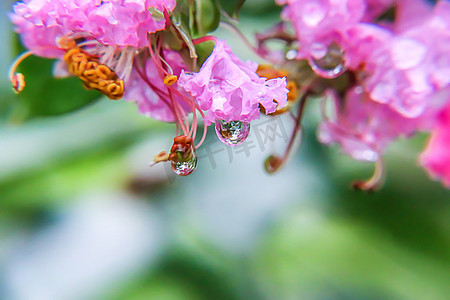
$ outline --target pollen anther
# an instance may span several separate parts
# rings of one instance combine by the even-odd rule
[[[164,79],[164,83],[166,86],[170,86],[177,82],[177,76],[173,75],[167,75]]]
[[[25,86],[25,82],[24,75],[21,73],[17,73],[13,75],[12,80],[13,89],[14,89],[16,93],[20,93],[24,88]]]
[[[124,88],[123,80],[119,79],[116,73],[107,66],[100,64],[97,57],[91,55],[76,45],[75,47],[67,51],[63,59],[67,63],[69,72],[78,77],[83,81],[83,84],[86,89],[94,89],[98,90],[107,96],[110,100],[117,100],[123,98]]]

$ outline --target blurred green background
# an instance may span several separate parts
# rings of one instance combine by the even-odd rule
[[[394,299],[441,300],[450,299],[450,192],[429,178],[416,162],[427,137],[422,135],[392,144],[386,156],[388,181],[378,193],[353,192],[350,181],[371,176],[372,166],[356,162],[341,154],[336,147],[328,148],[317,142],[315,132],[319,120],[317,104],[312,103],[307,107],[303,142],[284,169],[273,175],[264,174],[263,162],[273,149],[282,149],[286,144],[281,138],[261,151],[253,131],[249,137],[250,153],[235,151],[232,158],[216,140],[214,130],[210,130],[205,144],[222,150],[212,157],[203,155],[194,174],[185,178],[173,178],[167,166],[160,165],[150,168],[148,164],[157,152],[170,148],[175,126],[157,122],[138,114],[133,103],[101,99],[75,112],[51,117],[36,117],[55,114],[97,98],[98,94],[84,92],[76,79],[49,80],[43,74],[51,72],[52,62],[33,58],[23,65],[29,93],[19,97],[13,93],[5,75],[0,80],[0,299],[48,300],[85,299],[156,299],[160,300],[219,299]],[[262,31],[278,21],[280,10],[270,1],[255,1],[246,2],[241,13],[241,27],[251,40],[253,31]],[[11,1],[2,1],[0,25],[0,72],[6,74],[14,55],[14,38],[5,12],[9,11]],[[242,59],[255,58],[235,36],[222,27],[215,34],[227,40]],[[281,120],[286,129],[293,128],[288,117]]]

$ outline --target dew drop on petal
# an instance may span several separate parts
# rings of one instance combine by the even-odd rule
[[[313,70],[320,76],[326,78],[335,78],[342,74],[345,70],[343,54],[341,50],[337,45],[331,44],[328,48],[327,52],[324,56],[320,58],[316,58],[312,57],[310,59],[310,64]]]
[[[191,158],[184,161],[170,161],[171,167],[174,173],[180,176],[186,176],[190,174],[196,169],[197,165],[197,156],[195,152],[195,150],[192,151],[192,156]]]
[[[216,133],[218,137],[223,143],[227,145],[234,146],[241,144],[246,140],[250,131],[250,123],[245,122],[237,121],[226,122],[222,120],[216,120],[215,127]]]

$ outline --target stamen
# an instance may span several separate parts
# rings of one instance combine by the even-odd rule
[[[289,90],[288,95],[288,102],[291,101],[291,102],[296,100],[297,98],[298,100],[298,89],[297,84],[293,81],[288,80],[287,83],[287,89]]]
[[[111,70],[107,67],[103,65],[101,65],[95,68],[95,69],[97,76],[101,79],[106,80],[111,74]]]
[[[153,163],[150,164],[150,166],[154,166],[156,164],[160,162],[169,161],[169,154],[167,152],[163,151],[162,150],[159,154],[155,155],[153,159]]]
[[[58,41],[58,45],[63,49],[67,50],[75,48],[77,46],[75,40],[72,38],[67,37],[63,37]]]
[[[309,96],[312,92],[310,90],[306,90],[301,97],[298,109],[298,113],[295,122],[294,128],[291,135],[288,145],[283,156],[279,157],[274,155],[269,156],[266,160],[264,164],[265,170],[269,173],[273,173],[280,169],[287,160],[292,149],[295,141],[298,134],[302,128],[302,122],[305,106]]]
[[[177,103],[173,97],[172,90],[177,90],[167,86],[170,102],[173,109],[174,115],[177,122],[180,126],[184,135],[189,136],[189,125],[183,108]],[[162,56],[159,52],[157,56],[153,49],[153,45],[149,44],[149,52],[152,60],[157,68],[158,73],[164,83],[165,74],[166,75],[170,74],[162,67],[161,60]],[[184,115],[182,117],[180,113]],[[186,120],[187,124],[184,124]]]
[[[84,77],[85,77],[91,81],[98,81],[99,75],[98,77],[97,73],[95,69],[88,70],[90,69],[86,70],[82,73]]]
[[[20,92],[24,89],[25,85],[25,79],[23,74],[21,73],[16,73],[15,71],[22,61],[33,54],[30,50],[26,52],[22,53],[14,62],[10,69],[9,76],[13,88],[16,93]]]
[[[365,181],[357,181],[352,184],[354,189],[367,191],[371,192],[375,191],[383,184],[385,176],[385,170],[383,160],[380,158],[376,161],[374,171],[372,177]]]
[[[116,73],[107,66],[99,63],[98,58],[84,51],[82,48],[77,47],[67,51],[63,58],[66,63],[67,63],[69,72],[78,77],[83,81],[83,84],[86,89],[94,89],[98,90],[107,96],[110,100],[117,100],[122,98],[124,91],[124,84],[123,80],[119,79]]]
[[[15,73],[11,79],[14,91],[17,93],[19,93],[23,90],[25,86],[25,82],[24,75],[21,73]]]
[[[177,76],[173,75],[166,75],[166,77],[164,79],[164,84],[167,86],[171,86],[175,83],[177,82]]]
[[[203,136],[202,137],[200,141],[195,147],[197,149],[202,145],[206,138],[207,132],[207,126],[204,126]]]
[[[160,55],[159,54],[161,62],[163,62],[167,68],[168,69],[168,73],[165,69],[164,72],[168,75],[173,75],[173,71],[172,67],[167,63],[167,61]]]
[[[269,155],[264,162],[264,168],[266,171],[267,172],[271,174],[276,172],[283,164],[283,159],[279,157],[274,155]]]

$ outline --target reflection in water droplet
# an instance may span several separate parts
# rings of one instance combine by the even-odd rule
[[[250,123],[243,122],[237,121],[226,122],[222,120],[216,120],[215,125],[216,133],[218,137],[223,143],[227,145],[234,146],[238,145],[244,142],[248,136],[250,129]]]
[[[319,59],[314,57],[310,58],[310,64],[313,70],[320,76],[326,78],[335,78],[342,74],[345,70],[343,55],[342,51],[337,45],[333,43],[328,48],[327,52],[323,57]]]
[[[171,161],[171,167],[175,174],[179,175],[180,176],[186,176],[190,174],[196,169],[197,163],[197,156],[195,152],[195,150],[192,150],[190,158],[185,160],[175,161]]]

